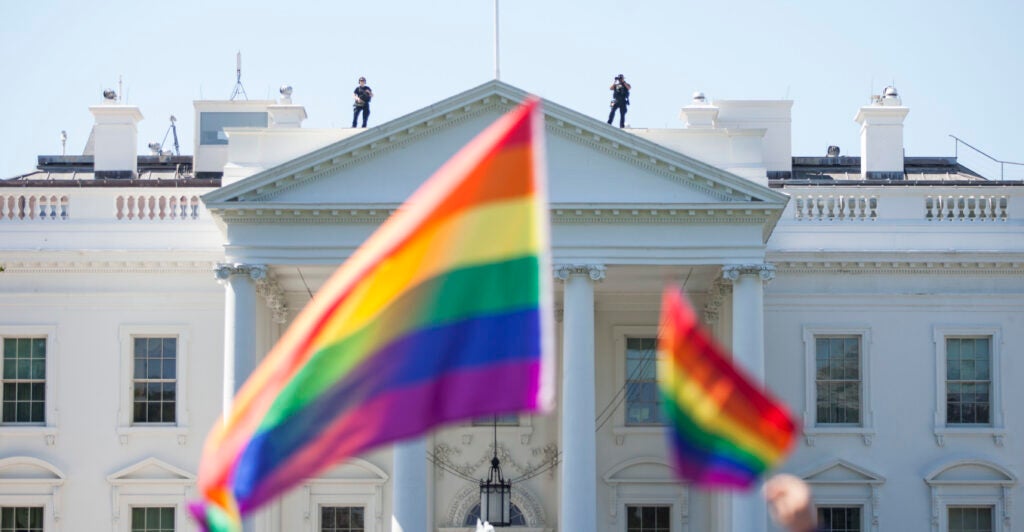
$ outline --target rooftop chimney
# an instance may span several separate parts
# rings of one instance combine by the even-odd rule
[[[698,91],[693,94],[691,104],[682,108],[680,112],[680,119],[686,123],[685,127],[692,129],[709,129],[715,127],[715,122],[718,116],[719,111],[718,107],[709,103],[706,98],[703,92]]]
[[[94,171],[97,178],[127,179],[137,176],[137,124],[143,117],[138,107],[118,103],[116,93],[109,89],[103,92],[104,103],[88,108],[95,118],[93,133]]]
[[[861,174],[863,179],[904,179],[903,123],[909,111],[908,107],[904,107],[895,87],[889,86],[879,96],[874,96],[872,104],[861,107],[855,118],[861,126]]]

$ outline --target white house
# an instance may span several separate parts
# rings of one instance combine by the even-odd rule
[[[710,101],[699,93],[683,108],[678,129],[623,129],[545,100],[559,362],[559,402],[555,413],[465,423],[351,460],[300,486],[255,516],[247,527],[259,531],[465,531],[479,511],[479,485],[495,452],[512,487],[513,527],[524,531],[676,532],[772,530],[760,496],[710,493],[676,482],[669,466],[652,361],[661,291],[667,280],[683,284],[707,325],[745,368],[787,402],[801,426],[800,440],[784,468],[812,484],[819,514],[832,530],[1018,530],[1024,528],[1024,438],[1021,348],[1024,344],[1024,187],[1021,182],[989,181],[947,157],[904,157],[902,128],[908,109],[893,88],[852,114],[861,129],[861,156],[793,157],[789,101]],[[479,131],[527,95],[519,89],[495,80],[369,129],[310,130],[300,127],[306,111],[286,98],[279,101],[196,102],[195,156],[136,155],[139,108],[109,100],[90,108],[96,119],[89,154],[39,157],[36,171],[0,181],[0,334],[3,346],[0,420],[0,531],[195,531],[187,514],[204,437],[239,385],[328,275],[430,174]],[[423,523],[393,524],[408,515],[423,515]]]

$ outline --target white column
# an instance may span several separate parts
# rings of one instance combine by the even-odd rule
[[[223,404],[223,414],[226,421],[235,394],[254,370],[258,359],[255,332],[256,326],[257,282],[266,279],[267,273],[266,265],[220,264],[215,269],[216,277],[226,286],[225,311],[224,346]]]
[[[427,441],[425,436],[395,444],[393,452],[393,466],[392,532],[417,532],[430,530],[428,519],[428,463],[426,459]]]
[[[594,348],[595,328],[594,283],[605,279],[604,266],[585,265],[581,266],[555,266],[555,277],[564,282],[563,321],[563,353],[561,397],[561,437],[563,453],[560,470],[560,486],[559,531],[597,531],[595,408],[595,357]]]
[[[754,264],[752,265],[728,265],[723,268],[723,277],[732,282],[732,350],[735,362],[745,369],[754,379],[763,384],[765,379],[764,299],[764,283],[774,278],[775,272],[774,266],[767,264]],[[737,494],[733,496],[731,522],[733,532],[765,532],[768,523],[767,508],[758,488],[747,494]]]
[[[230,412],[234,396],[255,369],[258,360],[256,327],[257,283],[267,280],[267,268],[263,265],[235,264],[219,264],[215,269],[216,278],[225,285],[224,370],[222,392],[222,412],[224,421]],[[250,515],[243,518],[243,532],[252,532],[257,529],[255,516]]]

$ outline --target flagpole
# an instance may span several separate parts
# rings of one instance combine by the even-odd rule
[[[495,80],[500,80],[500,65],[499,42],[499,0],[494,0],[494,76]]]

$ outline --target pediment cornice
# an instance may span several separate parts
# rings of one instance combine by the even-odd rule
[[[491,81],[468,91],[330,145],[206,194],[203,199],[213,211],[248,203],[273,204],[275,199],[287,190],[339,173],[349,167],[387,154],[410,143],[488,112],[506,112],[529,96],[526,92],[499,81]],[[726,171],[707,164],[554,103],[544,100],[546,131],[632,164],[676,183],[699,191],[720,202],[755,203],[761,208],[781,211],[788,200],[787,196]]]

